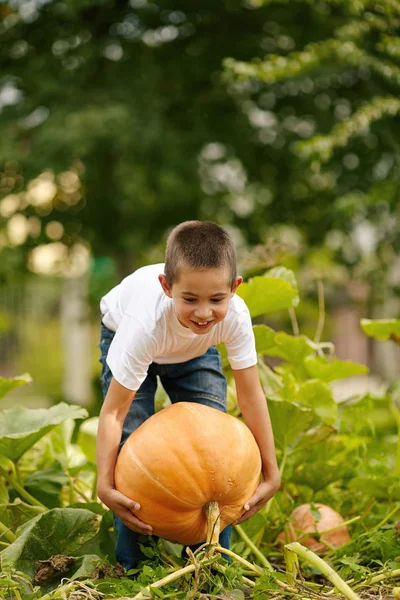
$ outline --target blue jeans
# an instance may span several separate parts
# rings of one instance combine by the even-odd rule
[[[123,426],[120,448],[132,432],[154,413],[154,399],[157,386],[157,375],[160,380],[172,403],[182,401],[199,403],[226,412],[226,394],[227,386],[226,379],[222,372],[221,358],[217,349],[214,345],[203,355],[182,363],[164,365],[153,363],[149,366],[147,377],[138,390],[127,414]],[[136,533],[127,527],[119,518],[114,515],[114,524],[117,535],[116,552],[116,559],[127,570],[136,567],[139,561],[146,558],[139,548],[139,544],[145,545],[147,537]],[[101,329],[100,348],[101,352],[100,361],[102,365],[101,379],[103,395],[105,399],[112,378],[112,374],[106,360],[108,352],[114,333],[102,324]],[[232,528],[228,526],[221,533],[219,540],[222,547],[229,549]]]

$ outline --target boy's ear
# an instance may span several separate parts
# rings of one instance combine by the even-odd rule
[[[234,294],[239,286],[243,281],[243,278],[241,276],[237,276],[234,284],[232,288],[232,294]]]
[[[164,274],[160,274],[158,277],[159,280],[163,290],[166,295],[170,298],[172,298],[172,292],[170,287],[168,283]]]

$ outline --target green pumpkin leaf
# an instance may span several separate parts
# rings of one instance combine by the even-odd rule
[[[8,503],[0,504],[0,521],[9,527],[14,531],[23,524],[40,514],[42,514],[47,509],[37,506],[33,506],[24,502],[20,498],[16,498],[13,503]]]
[[[275,336],[275,340],[276,344],[275,348],[270,351],[269,355],[279,357],[297,365],[302,363],[306,357],[314,353],[315,349],[311,341],[305,335],[297,336],[292,336],[284,332],[278,332]]]
[[[6,394],[19,387],[28,383],[32,382],[31,376],[27,373],[19,376],[11,379],[7,378],[0,377],[0,399],[2,399]]]
[[[2,413],[0,423],[0,453],[12,460],[16,461],[43,436],[64,420],[69,419],[81,419],[87,417],[87,411],[81,407],[65,404],[67,403],[60,403],[47,409],[29,409],[22,407],[16,407],[4,410]]]
[[[6,484],[5,480],[2,478],[0,478],[0,504],[7,504],[9,501],[8,487]],[[0,520],[1,522],[1,517]]]
[[[270,277],[281,279],[288,282],[291,286],[296,292],[296,296],[293,301],[292,306],[297,306],[300,301],[298,294],[298,286],[297,282],[296,277],[293,271],[283,266],[278,266],[268,270],[265,274],[265,276]]]
[[[0,559],[1,571],[8,572],[14,569],[22,571],[30,576],[34,574],[37,560],[46,560],[55,554],[76,555],[85,542],[89,541],[97,534],[100,518],[92,512],[82,509],[56,508],[39,515],[30,520],[17,530],[17,539],[0,553]]]
[[[96,441],[99,417],[94,417],[84,421],[81,425],[79,429],[77,443],[80,448],[88,459],[92,462],[96,462]]]
[[[331,387],[327,384],[318,380],[310,380],[301,384],[296,395],[296,401],[312,409],[320,418],[323,422],[329,425],[333,425],[337,419],[338,409],[337,405],[333,397]]]
[[[25,478],[24,483],[25,489],[34,497],[47,507],[49,508],[53,508],[61,506],[60,496],[62,489],[62,487],[68,483],[68,478],[63,471],[59,463],[54,463],[51,467],[37,471]]]
[[[304,361],[304,365],[310,377],[328,382],[349,377],[368,373],[369,369],[364,365],[352,362],[353,361],[342,361],[336,358],[331,361],[321,357],[307,356]]]
[[[246,283],[242,283],[236,292],[246,303],[252,317],[254,317],[294,306],[298,300],[297,291],[287,280],[266,276],[256,276]]]
[[[296,453],[291,456],[290,461],[293,467],[291,474],[291,479],[294,483],[308,486],[315,492],[323,489],[333,482],[342,480],[342,478],[351,476],[357,469],[357,459],[359,448],[366,442],[365,438],[354,438],[350,436],[344,436],[332,435],[323,440],[317,445],[307,446],[304,444],[299,444],[296,448]]]
[[[310,408],[304,407],[292,402],[276,400],[269,400],[268,404],[274,435],[276,445],[283,450],[294,447],[300,440],[307,430],[314,417],[314,413]]]
[[[276,335],[276,331],[266,325],[253,325],[253,331],[255,338],[256,350],[258,354],[264,355],[268,355],[269,351],[276,347],[275,337]]]
[[[356,476],[348,482],[348,487],[356,493],[360,493],[361,492],[372,498],[376,498],[382,501],[396,501],[396,502],[400,501],[400,482],[398,478],[392,477],[388,477],[387,474],[381,475],[371,474]]]
[[[77,558],[73,565],[72,572],[68,574],[68,579],[74,580],[79,579],[84,579],[93,578],[93,576],[99,569],[99,565],[101,565],[105,562],[98,555],[94,554],[88,554]]]
[[[304,448],[307,449],[318,444],[320,444],[331,436],[336,433],[336,429],[331,426],[325,423],[321,423],[308,430],[297,444],[296,449]]]
[[[388,319],[377,320],[361,319],[361,327],[366,335],[381,341],[392,340],[399,344],[400,344],[400,320],[392,320]]]
[[[278,357],[293,363],[297,365],[302,363],[304,359],[315,352],[315,345],[305,335],[297,336],[293,336],[281,331],[277,332],[265,325],[255,325],[253,328],[257,353],[268,356]]]
[[[258,360],[258,371],[261,384],[264,392],[267,398],[274,398],[281,399],[281,393],[283,386],[283,384],[279,376],[275,374],[273,370],[269,366],[265,364],[260,357]]]

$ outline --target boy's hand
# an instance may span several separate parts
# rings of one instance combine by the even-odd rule
[[[279,473],[272,478],[264,479],[257,488],[254,494],[244,506],[246,511],[238,520],[233,523],[233,525],[237,525],[248,519],[265,505],[264,504],[278,491],[280,484],[280,476]]]
[[[147,535],[152,535],[152,527],[142,521],[133,514],[140,509],[140,505],[136,502],[127,497],[113,487],[106,490],[98,493],[100,499],[105,505],[109,507],[114,514],[130,529],[140,534]]]

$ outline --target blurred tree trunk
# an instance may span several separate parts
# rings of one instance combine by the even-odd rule
[[[66,400],[83,405],[87,405],[91,398],[90,378],[91,348],[91,333],[87,298],[88,292],[88,280],[86,274],[79,277],[65,278],[63,288],[60,311],[64,356],[63,394]]]

